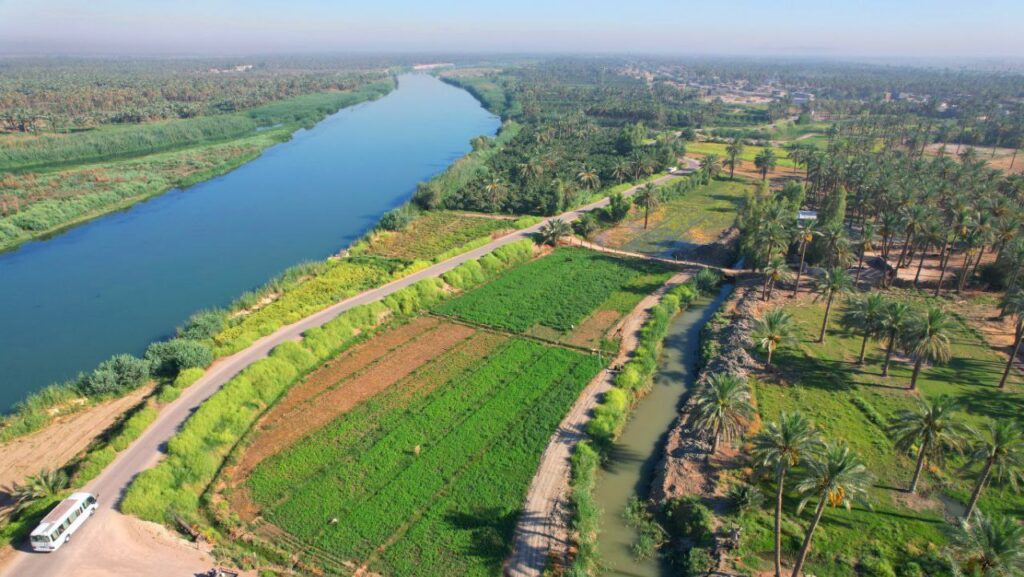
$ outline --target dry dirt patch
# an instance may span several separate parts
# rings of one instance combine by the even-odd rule
[[[596,348],[600,346],[601,340],[618,321],[622,315],[616,310],[598,310],[592,314],[579,325],[571,334],[566,341],[567,344],[581,347]]]

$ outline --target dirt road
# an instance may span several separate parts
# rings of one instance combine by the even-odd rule
[[[506,564],[505,573],[506,577],[540,577],[552,556],[565,559],[568,545],[570,458],[575,445],[585,437],[586,426],[598,401],[613,385],[614,374],[603,370],[584,390],[551,438],[527,494],[513,540],[513,552]],[[624,363],[638,345],[638,334],[650,311],[658,302],[666,290],[687,280],[692,273],[685,272],[675,275],[656,292],[644,298],[620,324],[623,336],[618,355],[612,364],[617,365]]]
[[[175,401],[164,408],[155,422],[100,475],[83,489],[100,496],[100,511],[76,535],[76,542],[86,542],[51,554],[34,554],[23,549],[14,554],[0,575],[7,577],[52,577],[83,574],[77,568],[94,562],[101,572],[94,575],[164,575],[181,574],[168,569],[180,561],[174,546],[161,539],[153,539],[145,542],[134,539],[124,527],[141,523],[134,519],[126,520],[115,507],[134,476],[158,463],[163,453],[162,448],[198,406],[235,375],[254,362],[266,357],[273,348],[287,341],[299,339],[304,332],[322,325],[349,309],[376,301],[426,278],[436,277],[467,261],[479,258],[501,246],[532,237],[543,223],[512,233],[482,246],[385,285],[342,301],[260,339],[244,350],[219,360]],[[576,220],[581,214],[609,204],[606,198],[556,217],[570,222]],[[133,572],[132,565],[141,562],[152,572]],[[671,180],[674,174],[654,180],[659,183]],[[686,169],[676,174],[688,173],[694,168],[692,160]],[[628,197],[640,187],[634,187],[625,192]],[[154,529],[152,524],[141,524]],[[125,551],[133,552],[127,558]]]

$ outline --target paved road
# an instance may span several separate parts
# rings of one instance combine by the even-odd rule
[[[467,252],[380,287],[372,289],[340,302],[260,339],[245,349],[218,361],[174,402],[163,408],[157,419],[140,438],[119,455],[99,476],[86,486],[85,490],[100,496],[100,512],[79,531],[95,536],[114,532],[120,514],[115,507],[134,477],[157,463],[163,454],[163,447],[196,408],[235,375],[254,362],[266,357],[273,348],[287,341],[299,339],[304,332],[322,325],[351,308],[376,301],[426,278],[436,277],[467,261],[478,258],[502,246],[532,236],[543,223],[512,233],[479,248]],[[92,556],[91,548],[80,546],[63,549],[54,554],[35,554],[20,549],[0,577],[52,577],[73,575],[78,556]],[[570,222],[576,220],[581,214],[609,204],[606,198],[555,217]],[[689,161],[687,168],[675,174],[661,177],[653,181],[660,184],[672,179],[677,175],[692,172],[695,162]],[[640,187],[634,187],[625,192],[626,197],[632,194]],[[112,566],[110,575],[124,574]]]

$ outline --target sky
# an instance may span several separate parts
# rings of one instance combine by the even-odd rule
[[[0,54],[167,55],[220,55],[325,52],[439,52],[695,54],[836,57],[900,57],[925,58],[1024,57],[1024,0],[615,0],[361,0],[0,0]]]

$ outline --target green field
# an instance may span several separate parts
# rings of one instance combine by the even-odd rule
[[[512,338],[476,366],[465,367],[441,386],[424,393],[399,390],[375,398],[280,454],[260,464],[248,481],[254,499],[268,519],[297,538],[342,558],[369,561],[371,569],[389,575],[494,575],[505,558],[521,501],[549,437],[583,387],[602,367],[597,357]],[[324,522],[332,517],[344,520],[334,525]]]
[[[722,232],[733,225],[739,207],[750,185],[743,178],[733,181],[718,179],[709,184],[670,198],[659,205],[649,216],[648,228],[644,230],[644,216],[642,208],[635,208],[628,218],[614,227],[599,234],[600,242],[604,245],[631,251],[654,255],[666,255],[678,250],[715,241]]]
[[[417,216],[407,227],[399,232],[382,231],[375,234],[359,252],[379,256],[412,260],[430,260],[480,238],[488,238],[494,233],[500,231],[512,231],[515,227],[515,220],[474,216],[444,211],[431,211]]]
[[[518,333],[525,333],[536,327],[545,327],[561,333],[570,331],[594,311],[599,309],[627,312],[644,296],[662,284],[671,275],[664,266],[637,260],[616,258],[583,249],[563,248],[546,257],[513,269],[501,277],[476,290],[437,306],[437,312],[473,322],[506,329]]]
[[[974,479],[972,473],[961,473],[959,459],[923,475],[922,499],[909,504],[902,490],[909,483],[914,464],[911,456],[896,454],[883,427],[898,410],[913,407],[914,394],[905,390],[912,370],[909,363],[895,362],[887,379],[879,375],[884,352],[878,344],[870,345],[865,365],[856,365],[861,339],[834,323],[824,344],[814,343],[823,313],[824,304],[807,302],[786,307],[798,321],[802,333],[799,347],[789,350],[778,349],[774,362],[780,372],[782,384],[759,382],[756,386],[758,406],[763,421],[776,420],[780,412],[803,411],[824,430],[826,438],[845,441],[862,456],[877,480],[869,495],[875,511],[857,508],[851,512],[827,508],[809,560],[808,572],[822,576],[853,576],[856,559],[871,556],[889,559],[893,565],[913,561],[925,566],[938,550],[933,546],[947,540],[941,493],[965,504]],[[1019,388],[1002,391],[996,388],[1004,362],[977,334],[962,324],[953,340],[953,359],[948,365],[924,368],[918,385],[923,398],[952,395],[965,406],[964,418],[970,425],[979,425],[987,418],[1021,418],[1022,396]],[[744,520],[743,555],[748,564],[768,566],[772,547],[772,515],[766,509]],[[1024,508],[1024,499],[997,484],[985,490],[978,506],[987,513],[996,511],[1018,516]],[[798,548],[802,529],[790,521],[786,526],[784,547],[792,553]],[[790,519],[795,519],[796,497],[787,503]]]
[[[728,145],[723,143],[703,142],[693,142],[686,145],[687,152],[697,153],[702,155],[713,154],[717,155],[720,159],[725,160],[727,157],[726,149]],[[789,159],[787,151],[780,147],[774,147],[774,151],[777,157],[777,168],[795,168],[795,163]],[[764,148],[749,145],[744,147],[743,153],[738,158],[748,164],[753,171],[753,162],[758,153]]]

